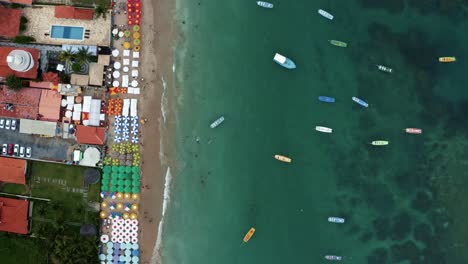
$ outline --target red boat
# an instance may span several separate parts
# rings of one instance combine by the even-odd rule
[[[406,133],[413,134],[422,134],[422,129],[416,128],[406,128],[405,131]]]

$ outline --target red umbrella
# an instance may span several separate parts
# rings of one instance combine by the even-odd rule
[[[132,21],[128,21],[128,25],[132,25]]]
[[[137,19],[141,17],[140,16],[138,13],[136,16]]]
[[[137,18],[135,21],[135,24],[139,24],[139,20]]]
[[[138,7],[140,6],[140,3],[136,3],[135,6]]]

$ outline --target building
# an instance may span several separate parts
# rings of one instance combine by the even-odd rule
[[[94,12],[93,9],[77,8],[70,6],[57,6],[56,5],[54,14],[55,18],[73,19],[84,20],[93,20],[94,16]]]
[[[7,88],[2,88],[4,89],[0,89],[0,116],[5,117],[19,118],[32,119],[37,119],[39,111],[39,103],[41,95],[41,89],[25,88],[18,91],[11,90]],[[11,108],[6,107],[11,105]]]
[[[25,177],[27,166],[26,160],[11,158],[4,157],[0,157],[0,182],[19,184],[25,184],[26,182]]]
[[[55,121],[55,122],[59,121],[60,117],[60,106],[62,97],[61,96],[57,91],[51,90],[41,90],[41,95],[39,103],[39,118],[40,120],[49,121]]]
[[[77,142],[81,144],[102,145],[104,145],[105,141],[105,128],[99,127],[93,127],[81,125],[77,125],[76,128],[76,134]]]
[[[22,13],[21,9],[15,9],[0,7],[0,37],[9,38],[13,38],[19,35],[20,20],[22,15]]]
[[[57,123],[55,122],[42,121],[38,120],[20,119],[20,123],[19,130],[20,133],[36,135],[40,135],[48,137],[55,137],[57,133]]]
[[[28,234],[28,218],[29,202],[26,200],[22,200],[0,197],[0,231],[22,234]]]
[[[38,74],[38,69],[39,65],[38,61],[40,57],[40,52],[38,49],[28,48],[22,48],[8,47],[2,46],[4,47],[0,47],[0,77],[6,77],[12,74],[20,78],[31,79],[36,79]]]

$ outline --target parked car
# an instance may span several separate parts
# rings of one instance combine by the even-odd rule
[[[17,120],[15,119],[14,118],[11,122],[11,130],[15,131],[16,130]]]
[[[31,147],[27,147],[26,150],[26,157],[31,158],[32,152],[32,151]]]
[[[11,155],[9,156],[13,155],[13,144],[8,144],[7,147],[7,155]]]
[[[11,121],[10,119],[6,119],[5,126],[5,127],[8,131],[10,129]]]
[[[14,148],[13,152],[14,156],[18,156],[19,152],[19,144],[14,144]]]
[[[5,126],[5,119],[0,119],[0,129],[3,129]]]
[[[21,146],[19,150],[19,156],[21,157],[25,157],[25,147],[23,146]]]
[[[6,155],[7,153],[7,144],[3,144],[2,149],[2,155]]]

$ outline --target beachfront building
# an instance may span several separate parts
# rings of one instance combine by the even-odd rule
[[[0,197],[0,231],[21,234],[28,234],[29,212],[29,202],[26,200],[13,199],[2,197]]]
[[[7,183],[20,184],[24,185],[26,182],[25,177],[27,168],[27,164],[26,160],[17,159],[4,157],[0,157],[0,183]]]
[[[17,77],[25,79],[36,79],[38,75],[40,52],[38,49],[30,48],[24,48],[10,47],[0,46],[0,77],[6,77],[10,75],[14,75]]]

